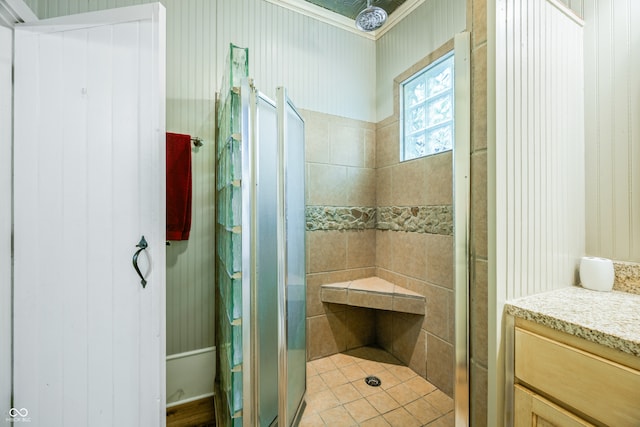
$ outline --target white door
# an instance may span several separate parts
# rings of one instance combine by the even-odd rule
[[[0,421],[9,416],[11,389],[11,247],[11,174],[12,100],[12,50],[13,38],[11,29],[0,26]]]
[[[65,17],[15,28],[15,66],[14,203],[15,208],[14,342],[14,407],[24,410],[33,426],[160,426],[165,424],[165,237],[164,8],[157,3]],[[150,246],[139,255],[140,270],[147,282],[144,289],[131,261],[143,235]]]

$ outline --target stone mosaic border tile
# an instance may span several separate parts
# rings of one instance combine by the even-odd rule
[[[449,205],[442,206],[408,206],[400,207],[396,206],[374,207],[350,207],[306,206],[306,229],[310,231],[343,230],[356,230],[373,229],[412,232],[445,235],[453,235],[453,207]]]
[[[428,206],[398,207],[394,206],[388,207],[379,207],[377,214],[377,229],[384,230],[402,231],[423,233],[445,235],[453,235],[453,210],[452,206],[444,205],[446,206]]]
[[[307,206],[305,210],[306,218],[306,228],[308,231],[331,230],[353,230],[374,229],[376,224],[376,207],[343,207],[321,206]]]

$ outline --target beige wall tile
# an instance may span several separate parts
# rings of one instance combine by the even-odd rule
[[[430,334],[427,334],[427,379],[442,391],[451,397],[453,396],[454,382],[454,353],[452,345]]]
[[[348,269],[363,267],[371,267],[375,266],[376,248],[376,230],[353,230],[345,233],[347,238],[347,258],[346,263]]]
[[[376,168],[376,133],[375,129],[364,129],[365,149],[365,161],[364,166],[367,168]]]
[[[375,206],[376,202],[376,173],[375,169],[359,168],[349,167],[347,170],[347,206]]]
[[[358,127],[347,126],[336,124],[330,124],[329,128],[330,146],[330,163],[338,165],[352,166],[361,167],[365,167],[365,154],[364,131]]]
[[[430,333],[437,336],[452,344],[452,338],[449,334],[449,324],[453,323],[450,319],[454,314],[449,312],[450,303],[449,301],[453,296],[451,291],[441,287],[428,284],[426,284],[425,289],[426,304],[427,308],[426,315],[424,321],[423,328]]]
[[[347,304],[347,289],[345,288],[341,289],[337,288],[328,288],[326,287],[321,289],[321,300],[326,303]]]
[[[425,315],[425,307],[426,305],[424,299],[410,298],[394,295],[393,300],[393,310],[398,312],[402,312],[421,315]]]
[[[434,162],[427,158],[423,158],[400,163],[392,168],[392,182],[390,199],[392,205],[403,206],[414,206],[426,204],[426,184],[427,172],[432,173],[432,171],[427,171],[426,166]]]
[[[376,206],[392,206],[391,199],[392,192],[391,189],[392,167],[384,167],[376,170]]]
[[[329,121],[325,119],[322,115],[315,113],[304,114],[305,122],[305,156],[307,162],[324,163],[329,163]]]
[[[487,152],[480,152],[472,155],[471,160],[471,175],[472,181],[471,214],[472,254],[481,258],[487,258],[488,245],[487,238]]]
[[[376,230],[376,258],[375,263],[376,267],[382,268],[388,270],[392,270],[393,262],[392,241],[391,237],[394,232],[390,231],[386,231]],[[379,276],[383,278],[385,277]]]
[[[396,164],[399,162],[399,134],[398,121],[396,120],[387,125],[377,129],[376,136],[376,164],[378,168]]]
[[[374,344],[376,341],[376,315],[375,310],[355,307],[351,307],[347,312],[347,324],[346,345],[347,349],[351,349]]]
[[[427,279],[427,261],[432,262],[425,257],[427,240],[430,235],[418,233],[402,232],[395,232],[391,231],[391,247],[393,259],[392,270],[398,273],[414,278],[425,280]]]
[[[472,276],[474,279],[471,288],[471,299],[470,303],[471,307],[471,317],[470,321],[471,329],[471,356],[474,361],[482,366],[487,367],[488,338],[488,265],[486,261],[476,261],[474,264],[474,269]]]
[[[324,313],[323,306],[321,300],[321,291],[322,277],[318,275],[307,275],[306,288],[306,313],[307,317],[311,317],[319,315]]]
[[[425,246],[426,262],[426,281],[442,286],[453,289],[453,236],[436,235],[430,234],[425,234],[426,240]]]
[[[485,44],[472,52],[472,77],[472,87],[471,102],[472,114],[474,118],[472,121],[471,138],[473,150],[486,149],[487,145],[487,88],[486,83],[487,79],[487,46]],[[476,82],[484,82],[485,84],[476,84]]]
[[[347,202],[347,168],[343,166],[328,165],[324,164],[310,163],[308,166],[308,178],[306,183],[308,195],[307,204],[313,205],[346,206]]]
[[[471,425],[481,427],[487,427],[487,406],[488,384],[488,374],[486,369],[471,362],[471,378],[470,385],[471,389],[470,406],[470,412]]]
[[[376,336],[377,342],[382,348],[391,353],[393,352],[393,312],[389,311],[377,310],[376,313]]]
[[[381,268],[376,268],[376,276],[380,278],[396,285],[404,287],[408,289],[407,282],[411,280],[416,280],[405,276],[392,271]]]
[[[393,301],[393,310],[404,313],[418,314],[424,317],[425,311],[425,307],[426,305],[424,299],[411,298],[407,298],[395,295],[394,294]]]
[[[325,315],[309,318],[307,322],[308,326],[307,332],[307,336],[313,338],[307,341],[308,359],[311,360],[341,352],[346,350],[346,312],[339,312],[341,313]]]
[[[410,316],[409,320],[394,313],[393,324],[393,355],[399,359],[417,373],[424,377],[426,373],[425,368],[425,359],[426,355],[425,346],[425,337],[421,328],[423,320],[422,316]]]
[[[473,0],[472,5],[472,30],[473,46],[477,46],[482,43],[486,42],[487,38],[487,21],[486,0],[480,1]]]
[[[420,295],[425,296],[426,296],[425,289],[427,285],[427,283],[421,280],[419,280],[411,278],[407,278],[404,283],[405,284],[400,285],[411,291],[415,292]]]
[[[450,151],[445,153],[429,156],[424,159],[426,163],[425,168],[426,171],[424,184],[425,190],[425,204],[430,205],[451,205],[453,197],[452,153]]]
[[[307,233],[307,244],[309,247],[309,267],[308,271],[312,273],[319,272],[342,270],[346,269],[346,255],[347,241],[345,232],[337,231],[313,231]]]
[[[387,310],[392,310],[393,298],[391,295],[379,294],[363,291],[349,289],[348,294],[348,304],[355,306],[364,307]]]

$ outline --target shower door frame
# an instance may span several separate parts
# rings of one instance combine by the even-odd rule
[[[260,162],[259,148],[261,144],[258,126],[260,121],[258,103],[263,102],[275,108],[277,133],[274,137],[278,151],[276,169],[278,173],[276,180],[276,227],[278,260],[277,265],[276,298],[277,320],[275,326],[278,332],[276,365],[277,373],[277,386],[273,388],[277,395],[277,414],[271,425],[280,424],[278,420],[287,419],[287,332],[286,289],[286,229],[284,200],[285,196],[284,165],[284,141],[281,136],[280,128],[284,122],[283,114],[285,105],[290,105],[303,122],[302,118],[287,98],[284,89],[278,88],[278,103],[274,102],[255,88],[251,79],[245,78],[242,83],[241,89],[242,199],[242,295],[243,391],[242,417],[244,427],[258,426],[261,420],[260,408],[261,398],[260,388],[261,376],[261,341],[258,311],[258,288],[259,284],[258,269],[258,215],[258,202]],[[306,394],[306,365],[305,367],[305,389],[293,420],[299,418]],[[286,104],[279,100],[283,95]],[[306,284],[306,273],[304,279]]]
[[[470,421],[470,380],[469,305],[470,277],[469,273],[470,251],[470,174],[471,152],[470,148],[471,138],[471,100],[470,33],[466,31],[454,35],[454,71],[455,138],[453,150],[453,187],[454,225],[454,303],[455,309],[454,358],[455,362],[454,409],[456,427],[468,426]]]
[[[288,347],[289,313],[288,309],[289,297],[288,291],[289,281],[288,251],[287,200],[288,165],[290,160],[296,160],[287,158],[289,152],[288,145],[289,143],[287,109],[291,109],[302,123],[303,128],[302,153],[301,159],[303,167],[303,212],[305,202],[304,191],[305,179],[304,175],[305,161],[304,134],[304,120],[290,100],[284,87],[278,87],[276,105],[278,125],[278,145],[280,166],[279,170],[278,201],[279,210],[278,215],[279,240],[278,245],[279,260],[278,279],[278,322],[279,334],[278,351],[279,355],[278,394],[278,420],[283,420],[288,427],[289,413],[289,395],[288,388],[289,380],[288,376],[290,364],[288,357]],[[306,389],[306,324],[305,327],[305,341],[304,352],[305,358],[304,377],[305,383],[303,392],[292,419],[292,425],[296,425],[296,421],[300,418],[305,407]],[[303,322],[306,317],[306,255],[302,255],[302,279],[305,291]],[[306,248],[306,231],[302,229],[303,247]]]

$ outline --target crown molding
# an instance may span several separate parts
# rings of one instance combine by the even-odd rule
[[[31,22],[39,20],[33,12],[26,4],[23,0],[0,0],[0,25],[13,28],[16,23]]]
[[[368,32],[363,32],[357,29],[353,20],[303,0],[265,0],[265,1],[301,14],[352,33],[373,41],[377,40],[427,0],[407,0],[390,15],[385,25],[376,31]]]

